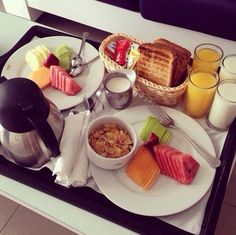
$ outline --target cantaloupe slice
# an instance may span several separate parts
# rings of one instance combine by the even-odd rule
[[[144,190],[146,190],[150,189],[155,182],[158,177],[160,173],[160,169],[150,150],[146,147],[142,145],[140,145],[137,151],[132,159],[126,169],[126,172],[130,179],[134,181],[137,185],[141,186]]]
[[[34,71],[29,75],[29,79],[31,79],[33,81],[42,89],[50,85],[50,70],[47,68],[43,66],[38,69]]]

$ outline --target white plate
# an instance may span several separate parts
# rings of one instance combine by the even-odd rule
[[[94,94],[99,87],[103,79],[105,70],[103,61],[99,59],[90,65],[88,70],[84,70],[82,74],[74,78],[78,83],[82,89],[77,95],[73,96],[69,96],[58,90],[50,87],[43,89],[43,92],[46,97],[56,104],[56,105],[60,110],[64,110],[72,107],[82,102],[85,95],[89,97]],[[5,64],[2,71],[2,75],[9,79],[16,77],[28,77],[31,71],[29,67],[25,61],[25,56],[27,51],[41,44],[47,46],[53,53],[57,47],[64,44],[71,48],[74,54],[78,53],[81,42],[81,40],[77,38],[66,36],[52,36],[33,40],[27,44],[20,48],[12,54]],[[90,44],[86,43],[81,55],[85,62],[88,61],[98,55],[97,49]]]
[[[213,181],[215,174],[215,169],[211,168],[208,164],[192,147],[184,138],[172,129],[173,139],[169,144],[186,153],[191,153],[195,159],[199,162],[200,166],[199,170],[193,181],[190,185],[184,185],[171,178],[161,174],[154,185],[149,191],[145,191],[140,187],[135,184],[132,180],[128,178],[123,168],[116,170],[104,170],[92,164],[92,174],[96,183],[105,196],[115,204],[128,211],[138,214],[150,216],[164,216],[176,213],[184,210],[190,207],[199,201],[203,197],[210,187]],[[197,122],[185,114],[170,108],[165,108],[168,114],[176,120],[176,124],[192,137],[199,145],[208,150],[211,154],[215,156],[215,151],[212,143],[208,135]],[[130,122],[135,128],[138,135],[147,116],[152,115],[146,106],[138,106],[117,113],[116,115]]]

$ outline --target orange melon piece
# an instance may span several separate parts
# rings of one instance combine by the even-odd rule
[[[50,85],[50,70],[47,68],[43,66],[38,69],[34,71],[29,75],[29,79],[31,79],[33,81],[42,89]]]
[[[160,174],[160,169],[150,150],[146,147],[142,145],[140,145],[137,151],[127,167],[126,170],[128,177],[145,190],[149,190],[155,182]]]

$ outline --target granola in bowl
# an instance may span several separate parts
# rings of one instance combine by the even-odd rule
[[[106,123],[102,125],[97,129],[92,131],[89,135],[89,142],[91,146],[94,150],[95,152],[104,157],[117,158],[121,157],[127,154],[131,151],[133,146],[133,142],[128,132],[115,123]]]
[[[98,118],[91,122],[87,129],[86,138],[86,144],[87,154],[90,160],[96,165],[102,168],[107,169],[116,169],[121,167],[125,165],[130,159],[132,157],[137,145],[137,138],[136,133],[133,127],[127,122],[117,117],[111,115],[107,115]]]

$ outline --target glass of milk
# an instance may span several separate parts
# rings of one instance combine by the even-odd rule
[[[227,56],[223,59],[222,64],[222,66],[221,66],[219,75],[221,80],[226,79],[236,79],[236,54],[232,54]]]
[[[218,86],[217,91],[214,98],[207,120],[207,122],[210,127],[219,131],[224,131],[228,129],[230,125],[233,121],[236,116],[236,79],[225,79],[220,82]]]
[[[105,94],[108,101],[111,106],[116,109],[123,109],[130,105],[131,102],[133,97],[133,90],[132,88],[136,79],[136,74],[134,70],[130,69],[122,69],[120,70],[116,70],[109,73],[105,76],[104,83],[103,83],[105,91]]]

